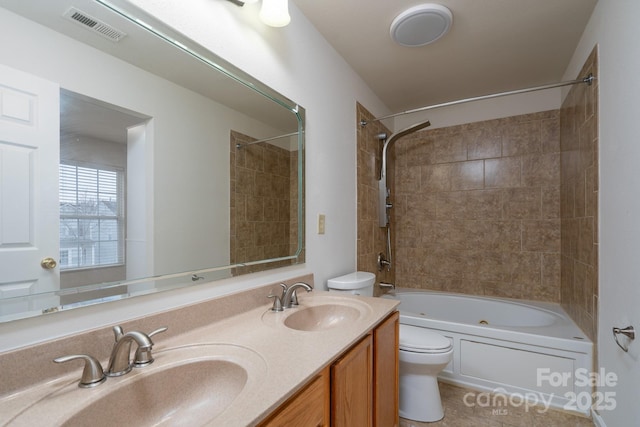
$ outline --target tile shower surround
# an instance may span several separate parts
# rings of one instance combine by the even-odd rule
[[[539,113],[418,132],[397,141],[391,151],[391,171],[394,181],[392,195],[393,240],[395,259],[395,283],[407,287],[560,302],[560,173],[559,110]],[[367,204],[361,217],[377,216],[377,186],[373,191],[359,184],[359,206]],[[365,242],[364,236],[374,234],[370,231],[359,233],[359,241],[375,247],[384,246],[384,229],[377,227],[378,242]],[[359,163],[358,179],[367,179],[366,169],[361,172]],[[368,252],[359,248],[359,255]]]
[[[598,79],[590,86],[582,84],[573,86],[561,109],[418,132],[397,140],[389,156],[393,208],[392,217],[394,268],[389,272],[378,273],[378,280],[387,280],[406,287],[555,302],[560,304],[595,343],[597,331],[597,270],[598,130],[597,103]],[[389,132],[378,121],[358,127],[358,270],[376,271],[376,254],[385,251],[385,232],[377,223],[377,184],[382,144],[374,137],[381,132]],[[595,48],[580,73],[580,77],[597,72],[597,52]],[[358,103],[357,108],[358,121],[375,117]]]

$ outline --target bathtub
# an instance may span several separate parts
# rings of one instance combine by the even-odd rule
[[[400,323],[430,329],[448,338],[453,343],[454,355],[452,362],[439,375],[439,380],[472,389],[478,392],[465,395],[465,404],[472,406],[487,406],[498,415],[507,409],[502,407],[504,402],[526,402],[527,406],[537,404],[589,415],[591,406],[592,362],[593,345],[586,335],[581,331],[558,304],[472,296],[440,292],[398,288],[384,297],[400,300]],[[487,392],[492,392],[493,399],[489,401]]]

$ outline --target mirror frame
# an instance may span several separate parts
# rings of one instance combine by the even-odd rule
[[[132,292],[128,289],[126,293],[122,293],[111,297],[94,299],[70,304],[55,306],[47,309],[2,316],[0,322],[4,322],[113,301],[147,294],[188,287],[233,277],[240,274],[233,274],[228,277],[201,282],[191,278],[203,273],[237,269],[249,266],[274,264],[289,260],[294,264],[303,262],[305,231],[305,215],[304,211],[305,189],[304,171],[305,158],[304,154],[305,138],[305,109],[299,105],[212,52],[126,0],[91,0],[115,13],[126,20],[152,34],[159,39],[211,68],[212,72],[218,72],[284,108],[293,114],[297,122],[297,183],[297,248],[294,254],[286,256],[200,269],[126,280],[93,284],[25,296],[6,298],[0,301],[10,302],[48,295],[55,296],[63,296],[150,282],[184,278],[184,282],[171,286],[139,292]],[[279,268],[283,266],[279,264],[271,268]]]

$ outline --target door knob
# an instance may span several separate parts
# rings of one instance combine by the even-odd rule
[[[57,265],[57,264],[56,260],[50,257],[48,257],[41,260],[41,267],[45,269],[54,269]]]

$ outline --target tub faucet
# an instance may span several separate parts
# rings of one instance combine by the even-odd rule
[[[395,290],[396,287],[395,284],[386,282],[380,282],[379,285],[382,289]]]
[[[138,331],[133,331],[123,334],[121,326],[115,326],[113,329],[116,339],[115,343],[112,350],[107,369],[105,373],[108,376],[114,377],[123,375],[131,371],[132,367],[130,350],[132,342],[136,342],[139,350],[146,351],[150,351],[153,345],[151,338],[148,335]]]
[[[301,287],[305,289],[307,292],[311,292],[313,288],[312,288],[307,284],[303,282],[297,282],[285,289],[283,294],[282,301],[283,308],[290,308],[294,305],[298,305],[296,290]]]

